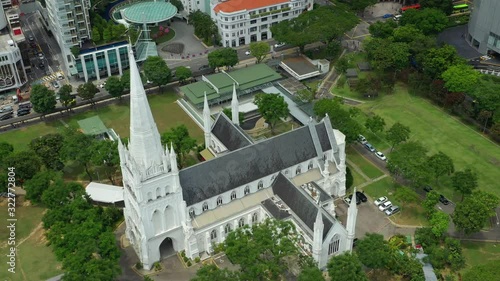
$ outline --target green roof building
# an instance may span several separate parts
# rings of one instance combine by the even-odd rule
[[[204,94],[206,93],[209,104],[219,104],[231,100],[232,96],[233,84],[236,84],[238,96],[243,96],[269,86],[271,82],[275,81],[282,78],[282,76],[265,64],[258,64],[229,72],[223,72],[206,76],[202,76],[202,81],[180,87],[181,91],[192,104],[199,108],[203,108]]]

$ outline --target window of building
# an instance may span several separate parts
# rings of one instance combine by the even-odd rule
[[[262,187],[263,189],[263,182],[261,179],[258,184],[258,189],[259,191]]]
[[[253,32],[257,31],[257,27],[253,27],[249,29],[249,32]]]
[[[283,9],[287,8],[287,7],[286,3],[285,5],[281,5],[281,9]]]
[[[269,10],[272,11],[278,10],[277,9],[277,7],[270,7]]]
[[[217,232],[215,229],[211,231],[210,236],[212,241],[216,239],[217,237]]]
[[[258,214],[257,213],[253,213],[252,216],[252,223],[254,223],[258,222]]]
[[[328,255],[331,255],[336,253],[339,251],[340,239],[339,235],[337,234],[335,234],[331,240],[329,244],[328,253]]]
[[[196,217],[195,216],[195,212],[194,208],[190,208],[189,212],[189,216],[192,218]]]
[[[217,199],[217,206],[218,206],[222,205],[223,201],[221,196],[220,195]]]
[[[248,185],[247,185],[244,190],[244,195],[246,195],[250,193],[250,189]]]
[[[260,8],[259,13],[265,13],[266,11],[266,9],[261,9]]]
[[[225,234],[227,234],[232,231],[231,226],[229,223],[227,224],[226,224],[224,228]]]
[[[311,170],[313,167],[313,162],[311,161],[308,165],[308,170]]]
[[[252,20],[251,19],[250,24],[256,24],[257,21],[256,20]]]
[[[274,15],[273,14],[272,19],[277,19],[278,17],[278,15]]]
[[[285,170],[284,174],[285,176],[289,174],[289,170]]]
[[[296,169],[296,175],[299,175],[301,172],[301,168],[299,165]]]
[[[245,224],[244,218],[240,218],[238,224],[239,227],[243,227]]]
[[[288,17],[289,15],[288,11],[287,13],[283,13],[283,17]]]
[[[262,19],[261,17],[261,22],[266,22],[268,19],[268,17],[263,17]]]
[[[232,200],[236,199],[237,195],[236,197],[236,193],[234,190],[231,194],[231,198],[230,196],[231,200]]]
[[[267,24],[263,24],[263,26],[262,24],[260,28],[263,29],[267,28],[269,26]]]
[[[204,211],[207,211],[208,209],[208,204],[209,203],[205,202],[202,207],[203,212]]]

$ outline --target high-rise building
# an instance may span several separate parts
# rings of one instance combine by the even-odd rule
[[[467,41],[481,53],[486,55],[495,53],[500,55],[500,1],[496,0],[476,0],[472,3],[473,7],[468,26],[468,32]]]
[[[76,67],[74,58],[71,51],[71,47],[81,47],[84,42],[90,40],[91,36],[91,29],[89,13],[90,5],[91,5],[89,0],[46,0],[47,11],[49,26],[61,49],[62,55],[66,68],[66,72],[70,73],[75,72]]]

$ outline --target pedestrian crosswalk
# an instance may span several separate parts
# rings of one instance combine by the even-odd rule
[[[63,71],[57,71],[59,72],[55,72],[50,75],[44,76],[41,80],[44,82],[50,82],[56,80],[57,80],[57,74],[60,73],[61,75],[65,75],[61,72]]]

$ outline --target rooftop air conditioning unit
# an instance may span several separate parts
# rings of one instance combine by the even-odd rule
[[[7,42],[9,46],[14,46],[14,41],[12,40],[8,40]]]

